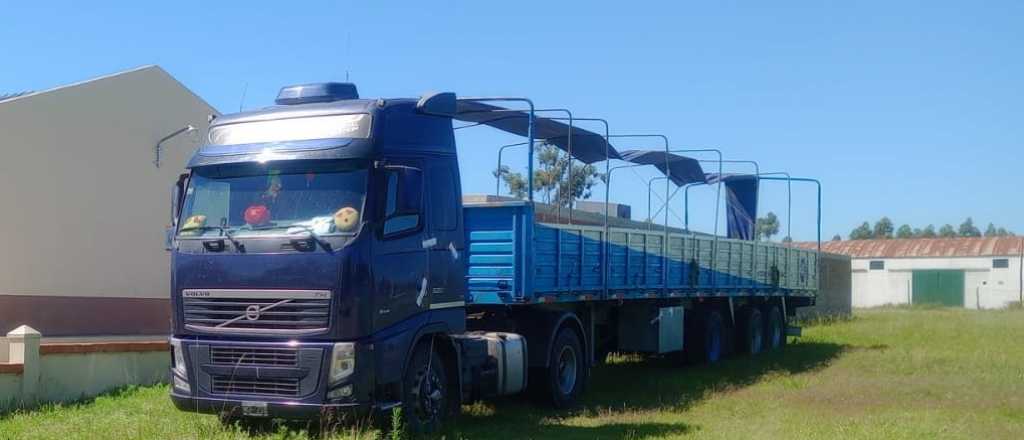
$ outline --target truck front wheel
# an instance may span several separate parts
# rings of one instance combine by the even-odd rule
[[[403,413],[406,429],[414,433],[433,433],[440,429],[448,413],[449,401],[449,392],[446,381],[445,366],[443,360],[433,348],[431,342],[423,342],[418,344],[407,368],[405,373],[404,384]]]
[[[546,376],[544,380],[544,388],[552,404],[557,408],[569,407],[575,403],[587,379],[589,368],[582,348],[582,344],[575,332],[568,328],[562,328],[554,339],[550,356],[550,365],[546,370]]]

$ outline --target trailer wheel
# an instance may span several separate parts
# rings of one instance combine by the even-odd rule
[[[765,344],[765,349],[770,350],[776,350],[780,349],[786,344],[785,327],[785,321],[778,305],[770,305],[766,307],[765,315],[767,318],[765,321],[765,328],[764,332],[766,337]]]
[[[739,334],[740,345],[743,352],[749,355],[756,355],[763,351],[765,340],[765,325],[764,320],[760,311],[757,307],[746,307],[742,315],[743,317],[738,328]]]
[[[414,433],[433,433],[440,429],[448,413],[449,402],[449,395],[443,359],[431,345],[429,341],[418,344],[406,370],[404,380],[404,390],[402,414],[404,419],[404,424],[407,430]]]
[[[684,350],[690,363],[699,364],[712,364],[718,362],[723,356],[725,342],[724,321],[720,312],[714,309],[707,309],[694,312],[695,315],[701,311],[705,312],[702,316],[698,315],[690,321],[695,323],[689,330],[688,334],[692,335],[687,339],[687,345]]]
[[[553,341],[550,358],[550,365],[546,370],[544,389],[545,393],[554,407],[563,408],[573,405],[578,397],[586,381],[589,370],[581,342],[575,332],[568,328],[563,328],[558,333]]]

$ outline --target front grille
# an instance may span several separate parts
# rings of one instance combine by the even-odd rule
[[[200,331],[230,333],[306,334],[325,332],[329,327],[330,303],[331,296],[329,291],[220,290],[187,289],[183,291],[184,321],[187,328]]]
[[[298,362],[298,349],[289,348],[245,347],[226,347],[212,346],[210,350],[210,362],[217,365],[272,366],[296,366]]]
[[[212,376],[212,389],[214,394],[233,394],[260,395],[290,397],[298,396],[299,392],[299,379],[295,378],[240,378],[221,376]]]

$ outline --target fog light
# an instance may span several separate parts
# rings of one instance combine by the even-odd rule
[[[180,390],[186,393],[190,393],[190,386],[186,380],[181,378],[176,375],[172,375],[173,377],[173,384],[175,388]]]
[[[351,396],[353,391],[354,390],[351,384],[331,390],[328,394],[328,399],[333,399],[346,398]]]
[[[349,377],[354,372],[355,360],[355,345],[352,343],[337,343],[333,346],[332,355],[332,359],[330,371],[330,384],[335,384]]]
[[[170,340],[170,344],[172,351],[172,370],[182,376],[187,376],[187,365],[184,356],[184,351],[180,340],[172,338]]]

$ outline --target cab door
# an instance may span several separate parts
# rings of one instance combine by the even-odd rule
[[[376,329],[381,329],[427,309],[429,262],[428,251],[424,244],[427,229],[424,211],[425,201],[423,196],[424,176],[419,160],[399,161],[381,167],[380,185],[384,187],[384,192],[378,226],[378,246],[374,259],[374,275],[377,293],[374,321]]]
[[[428,183],[428,227],[429,233],[424,240],[424,246],[428,249],[429,257],[428,296],[429,308],[433,310],[460,307],[464,306],[464,291],[465,275],[463,258],[464,248],[464,235],[462,231],[462,208],[458,169],[454,156],[429,161],[425,176]]]

